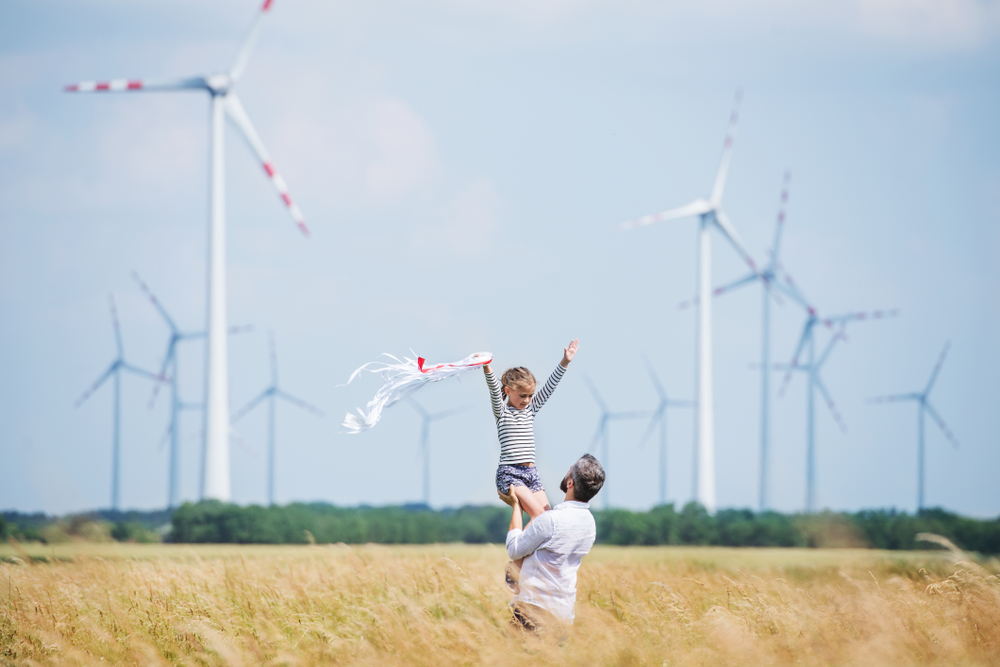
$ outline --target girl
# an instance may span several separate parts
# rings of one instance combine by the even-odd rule
[[[579,346],[578,339],[573,339],[564,350],[564,356],[539,393],[535,394],[536,381],[530,371],[523,367],[516,367],[506,370],[498,383],[489,363],[483,367],[490,393],[493,411],[496,420],[501,449],[500,460],[496,475],[496,484],[498,492],[505,495],[512,493],[517,497],[523,509],[533,519],[551,508],[535,468],[535,452],[533,428],[534,417],[551,395],[574,357]]]

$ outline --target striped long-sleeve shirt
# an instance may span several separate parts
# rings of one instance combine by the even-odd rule
[[[535,462],[535,450],[533,428],[533,418],[550,396],[567,370],[559,363],[542,388],[533,397],[528,406],[523,409],[516,409],[506,403],[500,382],[492,372],[485,373],[490,393],[492,406],[497,425],[499,441],[501,446],[500,465],[526,464]]]

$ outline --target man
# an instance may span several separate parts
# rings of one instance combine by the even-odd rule
[[[552,621],[572,623],[575,608],[577,572],[583,558],[590,550],[596,540],[596,526],[588,502],[603,487],[606,472],[594,456],[586,454],[571,466],[559,487],[565,494],[565,501],[534,519],[526,529],[522,530],[522,509],[516,496],[500,494],[500,498],[512,507],[512,516],[506,544],[509,557],[514,560],[525,558],[518,579],[518,590],[512,601],[514,616],[512,622],[533,630]]]

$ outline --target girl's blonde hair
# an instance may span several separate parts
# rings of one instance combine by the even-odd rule
[[[534,376],[526,367],[514,367],[506,370],[502,375],[501,381],[502,387],[510,387],[514,389],[521,387],[535,386],[537,384]]]

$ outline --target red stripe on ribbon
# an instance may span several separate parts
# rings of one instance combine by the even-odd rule
[[[77,84],[76,84],[65,85],[64,90],[66,92],[75,92],[79,90],[79,88]]]
[[[265,0],[264,4],[261,11],[265,11],[265,12],[269,10],[273,0]]]
[[[268,162],[264,162],[263,165],[264,169],[268,176],[273,178],[276,173],[272,165]]]
[[[136,90],[142,88],[142,81],[128,81],[127,86],[128,90]]]
[[[289,207],[292,205],[292,201],[290,197],[287,193],[283,193],[282,192],[281,197],[284,201]]]
[[[103,90],[105,91],[110,89],[110,84],[108,83],[97,83],[95,87],[95,90]]]

